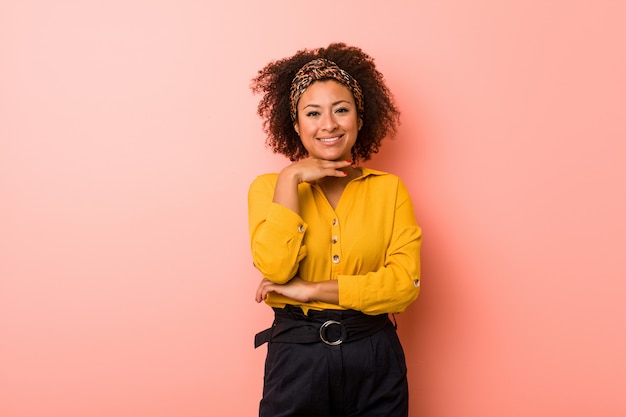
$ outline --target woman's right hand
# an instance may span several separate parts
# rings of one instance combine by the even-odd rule
[[[346,177],[348,172],[340,170],[351,165],[353,161],[334,161],[324,160],[310,157],[295,162],[284,168],[279,174],[276,185],[273,198],[273,202],[280,204],[300,215],[300,210],[298,198],[298,184],[305,182],[313,182],[325,177]]]
[[[280,175],[286,175],[297,180],[298,183],[307,182],[313,182],[325,177],[345,177],[348,173],[340,169],[348,167],[352,164],[352,161],[335,161],[325,160],[309,157],[304,159],[297,161],[286,167],[281,171]]]

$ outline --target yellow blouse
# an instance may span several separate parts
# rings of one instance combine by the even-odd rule
[[[257,177],[251,184],[248,195],[249,209],[249,225],[253,263],[265,278],[280,284],[287,282],[296,275],[308,281],[338,280],[339,305],[318,302],[301,303],[273,293],[268,294],[266,303],[274,307],[283,307],[287,304],[301,306],[305,312],[309,309],[353,309],[369,314],[402,312],[420,293],[420,260],[421,228],[416,224],[413,206],[406,187],[397,176],[362,167],[362,175],[348,183],[334,210],[317,184],[302,183],[298,187],[301,216],[272,201],[278,174],[267,174]]]

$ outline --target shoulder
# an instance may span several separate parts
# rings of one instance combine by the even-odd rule
[[[362,178],[365,184],[379,194],[386,193],[396,194],[397,198],[404,199],[408,197],[408,190],[401,178],[394,174],[387,172],[362,167]]]
[[[395,175],[390,173],[369,168],[365,167],[361,167],[362,171],[362,176],[361,178],[365,181],[378,184],[389,186],[393,184],[398,184],[402,182],[399,177]]]
[[[276,184],[278,174],[264,174],[258,176],[252,180],[248,190],[248,196],[250,201],[255,200],[271,198],[273,194]]]
[[[265,173],[267,174],[262,174],[253,179],[250,185],[250,189],[257,188],[262,188],[268,186],[275,186],[278,177],[278,173]]]

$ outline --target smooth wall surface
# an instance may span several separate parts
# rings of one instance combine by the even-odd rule
[[[288,161],[267,151],[249,81],[265,63],[305,48],[341,41],[360,46],[375,57],[403,113],[400,133],[367,165],[399,174],[410,188],[424,233],[423,295],[398,321],[410,368],[411,416],[445,417],[626,416],[626,304],[626,215],[626,76],[626,6],[620,1],[422,1],[268,2],[1,0],[0,5],[0,417],[254,416],[260,396],[265,348],[253,350],[252,336],[271,322],[270,309],[253,301],[254,290],[260,278],[250,263],[246,225],[246,195],[249,182],[260,173],[279,170]]]

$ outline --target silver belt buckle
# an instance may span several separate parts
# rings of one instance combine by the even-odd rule
[[[345,332],[343,327],[339,321],[329,320],[325,322],[320,326],[319,334],[321,341],[328,345],[332,346],[336,346],[342,343],[345,336]],[[331,325],[337,325],[341,326],[341,333],[339,339],[332,341],[327,340],[325,336],[325,330]]]

